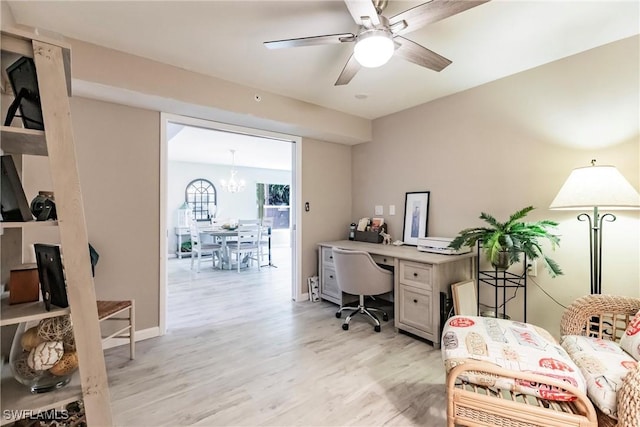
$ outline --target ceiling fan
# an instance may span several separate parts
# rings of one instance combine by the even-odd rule
[[[439,72],[450,64],[450,60],[402,36],[429,24],[462,12],[490,0],[434,0],[417,6],[389,18],[382,15],[383,10],[387,7],[388,0],[343,0],[354,20],[360,27],[357,34],[347,33],[315,36],[263,42],[267,48],[272,49],[355,42],[354,50],[334,85],[345,85],[349,83],[361,67],[375,68],[386,63],[394,54],[408,61]]]

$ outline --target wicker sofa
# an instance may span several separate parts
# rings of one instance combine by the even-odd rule
[[[467,360],[453,367],[448,366],[447,385],[448,406],[447,411],[447,425],[524,427],[535,426],[598,426],[640,427],[640,365],[629,371],[617,391],[617,406],[618,420],[609,417],[594,407],[591,401],[584,392],[566,382],[542,375],[502,368],[485,361]],[[640,308],[640,298],[592,295],[577,299],[569,306],[562,317],[561,335],[585,335],[618,342],[629,322]],[[505,388],[496,388],[493,380],[483,384],[468,381],[472,377],[477,377],[480,372],[488,377],[512,378],[515,382],[533,384],[542,389],[559,390],[569,397],[564,401],[550,400],[525,394]]]

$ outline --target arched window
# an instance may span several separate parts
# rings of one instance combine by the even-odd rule
[[[185,201],[191,209],[194,220],[209,220],[214,217],[217,201],[217,192],[214,185],[208,180],[200,178],[192,181],[187,185],[185,192]]]

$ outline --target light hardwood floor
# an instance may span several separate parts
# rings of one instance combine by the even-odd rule
[[[246,271],[213,271],[204,263],[200,274],[189,272],[189,259],[169,259],[169,293],[168,332],[165,336],[138,342],[135,361],[128,361],[128,346],[105,350],[114,417],[118,426],[384,426],[445,426],[444,372],[439,351],[422,341],[394,330],[393,320],[382,324],[382,333],[376,333],[365,319],[354,319],[348,332],[341,329],[341,320],[334,317],[337,306],[327,302],[294,302],[290,300],[289,273],[286,263],[274,256],[274,263],[280,267]]]

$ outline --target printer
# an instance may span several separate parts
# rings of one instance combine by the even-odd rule
[[[454,240],[453,238],[439,237],[425,237],[423,238],[418,238],[417,243],[417,248],[419,251],[435,253],[449,255],[454,255],[467,253],[471,251],[471,248],[468,246],[464,246],[457,250],[448,247],[450,243]]]

